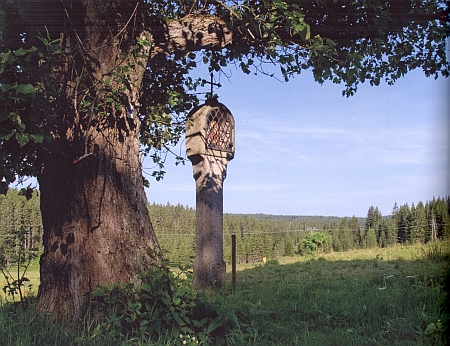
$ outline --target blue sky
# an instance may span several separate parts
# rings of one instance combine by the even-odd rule
[[[232,111],[236,124],[236,156],[228,165],[227,178],[224,183],[224,213],[258,213],[296,215],[366,216],[369,206],[378,206],[383,215],[390,214],[395,201],[399,204],[424,202],[435,197],[449,195],[448,160],[449,104],[448,97],[449,81],[443,78],[436,80],[424,77],[422,71],[412,71],[393,86],[381,85],[375,88],[363,83],[354,97],[344,98],[341,93],[343,86],[326,83],[322,86],[314,82],[311,74],[306,71],[286,84],[264,75],[246,75],[232,69],[226,72],[232,74],[229,80],[223,75],[215,75],[217,81],[220,77],[221,88],[215,90],[221,102]],[[151,179],[151,187],[146,190],[149,202],[179,204],[195,207],[195,183],[190,162],[176,167],[170,157],[166,165],[166,177],[160,182]],[[185,154],[184,141],[178,149]],[[144,162],[144,166],[151,167],[151,162]]]

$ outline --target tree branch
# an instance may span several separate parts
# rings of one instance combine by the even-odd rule
[[[188,15],[178,20],[168,20],[164,22],[159,21],[151,23],[150,29],[154,42],[152,52],[152,56],[161,53],[170,54],[185,51],[195,51],[206,48],[213,49],[220,49],[232,44],[233,34],[226,21],[215,16],[209,15]]]

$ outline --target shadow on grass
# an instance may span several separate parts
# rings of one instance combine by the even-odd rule
[[[251,269],[247,269],[237,273],[237,291],[226,302],[237,311],[239,319],[243,322],[239,336],[233,336],[236,344],[247,339],[247,344],[262,345],[426,345],[444,345],[443,306],[445,297],[444,286],[444,277],[448,266],[449,254],[437,254],[433,253],[411,260],[402,259],[384,260],[380,257],[372,259],[334,260],[319,258],[291,264],[280,265],[275,260]]]

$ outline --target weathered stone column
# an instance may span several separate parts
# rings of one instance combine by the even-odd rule
[[[186,146],[187,154],[193,166],[193,175],[196,182],[196,257],[194,263],[194,288],[198,290],[217,290],[225,287],[226,265],[223,259],[223,183],[226,177],[227,164],[234,156],[234,119],[226,107],[216,102],[211,102],[194,110],[190,115],[186,131]]]
[[[221,288],[225,286],[226,265],[223,259],[223,182],[226,177],[226,168],[228,160],[225,158],[206,156],[202,158],[199,154],[196,161],[194,157],[192,161],[193,167],[194,177],[196,181],[196,257],[194,263],[194,280],[193,284],[195,289]]]

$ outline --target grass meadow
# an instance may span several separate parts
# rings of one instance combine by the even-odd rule
[[[444,344],[442,337],[443,328],[444,278],[449,265],[449,243],[443,243],[433,246],[399,246],[394,248],[363,250],[327,254],[311,258],[283,258],[237,273],[237,293],[227,300],[227,304],[233,305],[243,323],[247,323],[246,333],[253,333],[250,344],[257,345],[424,345]],[[242,344],[236,334],[236,344]]]
[[[324,254],[308,257],[283,257],[262,263],[237,265],[237,292],[231,293],[231,274],[226,292],[213,298],[221,305],[221,309],[237,317],[238,323],[226,330],[224,340],[227,345],[304,345],[308,346],[339,345],[446,345],[445,330],[448,320],[448,299],[445,290],[449,288],[450,277],[445,274],[449,272],[450,241],[443,241],[435,244],[398,246],[390,248],[362,250]],[[25,312],[7,302],[7,297],[3,296],[0,311],[0,344],[5,346],[36,345],[116,345],[110,341],[89,338],[90,328],[86,323],[80,328],[65,328],[48,322],[34,315],[33,306]],[[118,345],[176,345],[183,344],[184,339],[158,341],[136,338],[123,341]],[[36,288],[38,283],[38,265],[33,265],[29,270],[28,276]]]

